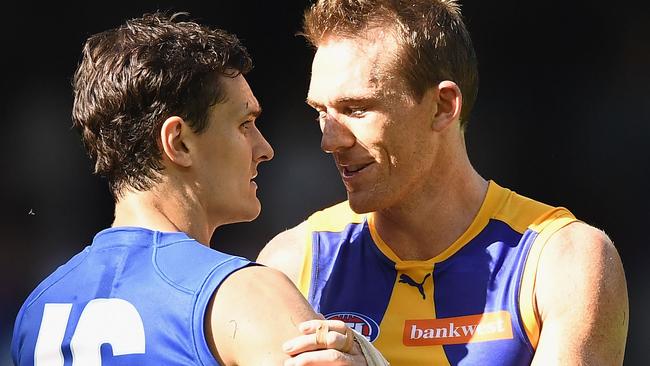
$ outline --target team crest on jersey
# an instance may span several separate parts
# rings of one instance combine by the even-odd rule
[[[379,326],[374,320],[367,316],[359,313],[351,312],[337,312],[325,315],[325,318],[329,320],[339,320],[345,323],[347,326],[366,337],[371,343],[379,336]]]

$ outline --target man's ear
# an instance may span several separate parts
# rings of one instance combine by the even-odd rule
[[[439,83],[437,89],[437,108],[432,125],[433,130],[439,132],[445,129],[453,122],[459,120],[462,106],[462,94],[457,84],[452,81],[446,80]]]
[[[181,117],[173,116],[168,118],[163,122],[160,133],[162,152],[167,159],[173,163],[183,167],[189,167],[193,163],[188,149],[184,141],[185,132],[182,130],[190,128]]]

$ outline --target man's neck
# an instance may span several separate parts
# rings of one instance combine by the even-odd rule
[[[158,187],[147,191],[128,190],[115,204],[115,218],[112,227],[127,226],[143,227],[151,230],[171,232],[183,232],[205,245],[209,245],[210,239],[214,228],[210,227],[207,218],[197,214],[202,211],[192,199],[184,196],[178,192],[162,189]]]
[[[467,169],[456,174],[452,174],[434,179],[435,185],[427,188],[411,200],[405,200],[398,205],[373,213],[373,218],[375,226],[382,239],[401,260],[428,260],[441,253],[452,245],[469,227],[477,215],[487,193],[488,183],[467,163]]]

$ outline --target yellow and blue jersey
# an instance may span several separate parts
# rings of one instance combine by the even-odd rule
[[[340,319],[367,337],[394,366],[437,365],[530,365],[538,341],[540,326],[534,299],[535,274],[540,253],[548,238],[560,228],[576,220],[569,211],[537,202],[490,182],[487,195],[473,223],[449,248],[435,257],[424,261],[402,261],[379,236],[373,222],[373,214],[355,214],[345,202],[316,213],[308,219],[309,233],[305,239],[306,250],[298,285],[315,309],[329,319]]]

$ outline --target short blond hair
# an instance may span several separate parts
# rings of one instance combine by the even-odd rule
[[[427,90],[444,80],[450,80],[458,84],[463,96],[463,104],[461,112],[461,128],[465,127],[478,92],[478,70],[476,57],[470,35],[463,21],[458,3],[454,0],[317,0],[304,13],[303,34],[312,45],[316,47],[327,37],[356,38],[370,28],[385,27],[393,30],[402,52],[394,62],[393,70],[405,80],[413,96],[419,101]]]

